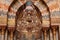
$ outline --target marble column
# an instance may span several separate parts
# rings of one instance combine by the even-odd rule
[[[59,26],[59,40],[60,40],[60,24]]]
[[[43,27],[43,30],[44,40],[49,40],[48,32],[49,28],[50,27]]]
[[[6,30],[5,33],[5,40],[9,39],[8,38],[8,30]]]
[[[59,26],[57,25],[51,25],[53,36],[53,40],[57,40],[57,30]]]

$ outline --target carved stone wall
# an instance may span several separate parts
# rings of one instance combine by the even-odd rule
[[[28,1],[27,0],[0,0],[0,29],[5,29],[6,26],[11,32],[13,29],[15,29],[15,26],[16,26],[16,13],[20,7]],[[49,27],[50,24],[50,21],[51,21],[51,25],[60,25],[60,0],[31,0],[34,4],[39,10],[41,12],[43,19],[43,24],[45,28],[45,26]],[[60,37],[60,27],[59,27],[59,37]],[[34,19],[34,18],[31,18]],[[7,21],[8,18],[8,21]],[[50,18],[49,17],[50,16]],[[51,20],[50,19],[51,18]],[[9,24],[7,25],[7,24]],[[4,25],[2,26],[2,25]],[[50,11],[50,12],[49,12]],[[35,20],[36,21],[36,20]],[[39,20],[38,21],[39,21]],[[4,26],[4,27],[3,26]],[[2,33],[3,33],[3,32]]]

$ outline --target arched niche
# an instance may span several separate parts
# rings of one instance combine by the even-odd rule
[[[28,39],[29,40],[33,39],[34,36],[34,39],[38,40],[36,39],[41,39],[41,32],[42,24],[41,26],[42,22],[42,18],[41,13],[37,7],[32,3],[34,2],[28,1],[26,3],[19,8],[16,14],[16,18],[17,16],[16,21],[16,25],[17,23],[16,28],[16,33],[18,34],[17,37],[19,40],[21,37],[21,40],[23,39]],[[24,37],[25,34],[25,38]]]

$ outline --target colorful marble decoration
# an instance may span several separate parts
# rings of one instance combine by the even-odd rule
[[[5,25],[6,27],[7,23],[7,13],[2,10],[1,12],[0,10],[0,26],[1,26]]]
[[[15,25],[16,18],[16,14],[10,13],[8,15],[8,27],[15,27],[16,23]]]

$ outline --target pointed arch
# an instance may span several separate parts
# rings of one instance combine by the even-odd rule
[[[26,8],[26,4],[28,1],[20,7],[19,8],[16,13],[18,15],[20,14],[17,12],[21,12]],[[42,15],[38,7],[34,5],[33,1],[32,4],[36,10],[40,17],[41,21],[42,24]]]
[[[51,15],[50,10],[47,4],[44,0],[41,0],[43,4],[47,7],[47,12],[48,10],[49,15],[50,27],[51,25]]]
[[[47,21],[46,19],[50,20],[47,22],[49,22],[49,27],[51,23],[50,11],[48,6],[45,2],[44,0],[41,0],[37,3],[39,3],[39,5],[35,4],[39,9],[40,11],[41,9],[42,17],[42,18],[46,17],[47,18],[41,20],[46,20]],[[43,21],[43,23],[44,23],[44,22]],[[47,24],[46,23],[46,25],[47,25]]]

